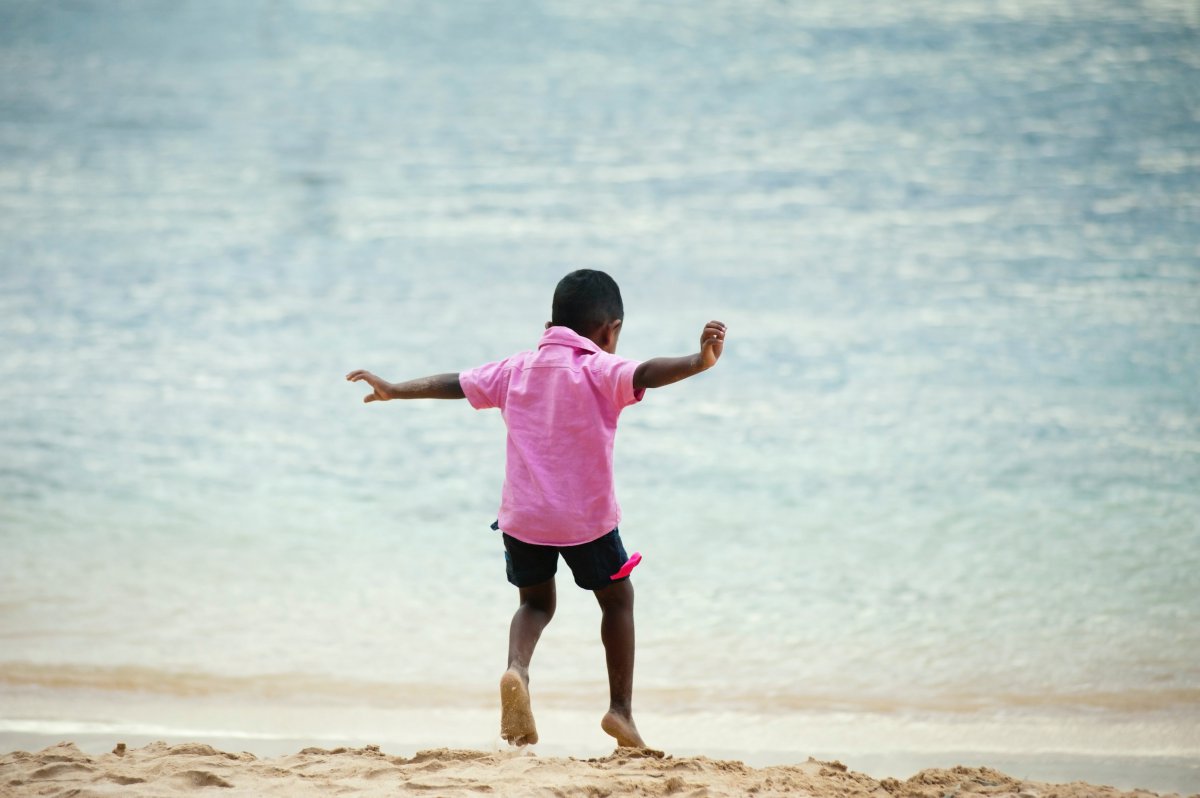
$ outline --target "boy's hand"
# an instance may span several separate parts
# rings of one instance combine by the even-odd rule
[[[659,388],[693,376],[714,366],[722,354],[727,325],[719,321],[714,320],[705,325],[701,338],[700,353],[679,357],[655,358],[644,361],[637,366],[633,375],[633,386],[635,391],[650,388]]]
[[[368,371],[364,370],[357,370],[348,374],[345,378],[349,381],[366,381],[373,389],[373,393],[366,395],[363,400],[364,402],[381,401],[385,401],[393,398],[388,391],[390,384]]]
[[[723,351],[723,345],[726,332],[726,324],[714,320],[706,324],[701,336],[701,363],[703,368],[707,369],[715,365]]]

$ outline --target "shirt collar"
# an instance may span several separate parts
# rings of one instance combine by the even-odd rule
[[[580,335],[569,328],[562,326],[553,326],[545,330],[538,345],[539,349],[548,345],[557,345],[568,346],[598,354],[603,350],[593,341]]]

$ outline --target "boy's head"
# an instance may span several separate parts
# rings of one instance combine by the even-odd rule
[[[584,337],[593,340],[605,351],[614,352],[624,313],[622,300],[619,288],[614,280],[604,272],[587,269],[582,269],[570,273],[560,280],[554,292],[552,307],[552,318],[547,326],[565,326]]]

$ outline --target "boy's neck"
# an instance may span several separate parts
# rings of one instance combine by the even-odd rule
[[[602,350],[610,354],[615,354],[623,320],[615,319],[606,322],[595,329],[591,334],[583,335],[573,330],[572,331],[593,342]],[[552,321],[548,321],[544,328],[549,329],[554,325]]]

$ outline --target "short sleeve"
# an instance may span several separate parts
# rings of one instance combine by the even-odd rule
[[[625,359],[614,356],[608,356],[602,360],[600,371],[605,383],[609,395],[616,407],[620,409],[641,401],[645,394],[645,388],[635,391],[633,385],[634,373],[639,365],[639,361]]]
[[[503,408],[510,374],[510,358],[504,360],[482,365],[459,374],[459,382],[468,401],[475,409]]]

